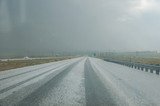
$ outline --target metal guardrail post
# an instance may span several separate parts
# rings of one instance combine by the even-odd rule
[[[147,72],[150,70],[150,73],[153,73],[154,70],[158,76],[160,73],[160,66],[145,64],[137,63],[122,61],[117,61],[105,59],[105,61],[107,61],[119,64],[130,67],[141,70]]]
[[[159,75],[160,70],[157,69],[156,72],[157,75]]]
[[[150,69],[150,72],[153,73],[153,69]]]
[[[141,68],[142,72],[144,69],[142,66]]]

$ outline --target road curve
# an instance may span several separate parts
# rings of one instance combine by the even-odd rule
[[[78,58],[72,59],[56,62],[22,68],[10,70],[4,72],[0,72],[0,106],[160,106],[160,91],[159,93],[160,86],[159,84],[160,80],[160,76],[148,73],[113,63],[103,61],[99,59],[87,57]]]

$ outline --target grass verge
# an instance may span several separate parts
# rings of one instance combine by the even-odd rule
[[[67,57],[56,57],[44,58],[30,59],[18,60],[14,60],[0,61],[0,71],[3,71],[11,69],[19,68],[29,66],[41,64],[52,62],[63,60],[74,58],[75,57],[69,57],[71,56]]]

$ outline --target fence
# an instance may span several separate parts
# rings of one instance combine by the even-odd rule
[[[118,61],[109,59],[103,59],[106,61],[115,63],[127,66],[133,68],[148,72],[153,73],[155,72],[158,76],[160,72],[160,66],[145,64],[130,62],[122,61]]]

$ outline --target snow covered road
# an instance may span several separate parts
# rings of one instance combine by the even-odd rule
[[[113,63],[107,62],[99,59],[87,57],[81,57],[83,58],[78,58],[56,62],[49,63],[41,65],[37,65],[23,68],[16,69],[0,72],[0,106],[14,106],[12,105],[19,106],[159,106],[160,104],[160,76],[154,74],[148,73],[127,67]]]
[[[94,58],[90,59],[92,66],[97,74],[106,86],[106,88],[110,88],[111,90],[111,94],[115,96],[114,97],[113,99],[116,100],[117,104],[121,106],[144,106],[159,106],[160,104],[160,76],[155,74],[147,73],[143,71],[139,71],[139,70],[120,65],[113,63],[103,61],[99,59],[92,59]]]

